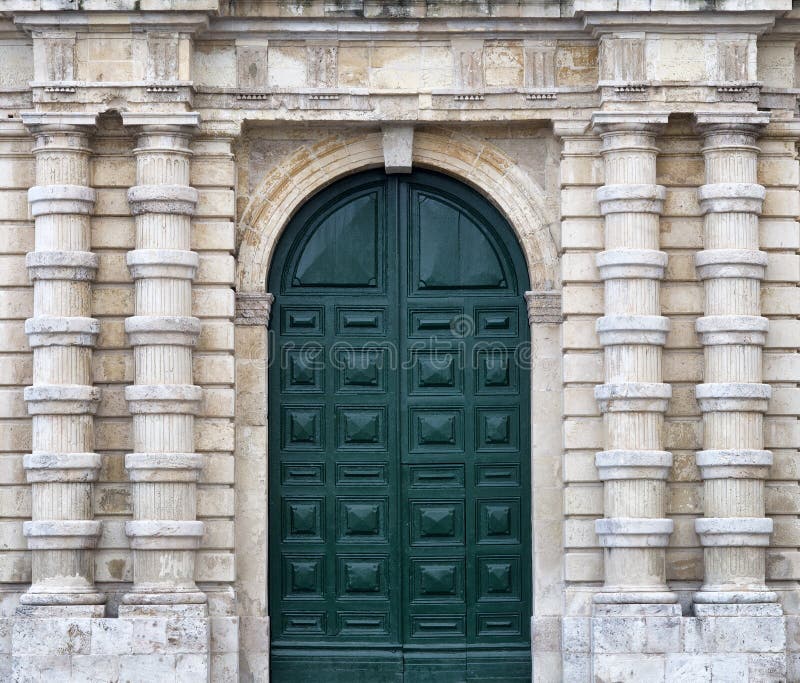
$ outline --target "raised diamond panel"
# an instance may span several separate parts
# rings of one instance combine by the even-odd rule
[[[349,408],[339,408],[338,414],[339,440],[338,438],[339,448],[350,450],[381,450],[385,448],[385,431],[384,416],[385,412],[383,408]]]
[[[480,543],[517,543],[519,539],[519,516],[520,505],[519,500],[494,500],[490,501],[477,501],[478,519],[478,537]]]
[[[349,349],[337,351],[335,361],[338,372],[337,390],[342,393],[384,392],[386,388],[385,374],[386,370],[385,350],[380,349],[356,350]]]
[[[387,597],[388,584],[387,563],[385,557],[344,557],[340,556],[338,560],[339,570],[339,599],[382,599]]]
[[[313,499],[309,498],[295,499],[284,499],[283,512],[283,520],[284,540],[289,541],[310,542],[323,540],[323,530],[322,521],[324,517],[324,500],[319,498]]]
[[[479,451],[517,451],[519,441],[518,428],[518,413],[515,407],[507,408],[478,408],[476,413],[477,417],[477,430],[478,442],[477,447]]]
[[[338,536],[340,540],[358,542],[385,542],[386,508],[386,499],[364,499],[356,500],[348,499],[340,499],[338,503],[339,507],[338,522]]]
[[[282,427],[284,448],[288,450],[320,450],[323,444],[322,439],[322,427],[323,411],[321,407],[285,407],[283,411],[283,423]]]
[[[519,575],[520,569],[519,557],[512,556],[492,557],[481,556],[478,562],[479,596],[481,600],[502,601],[515,600],[519,598],[521,588]]]
[[[322,598],[324,582],[324,558],[319,556],[315,557],[301,556],[284,556],[284,577],[283,584],[285,597],[304,599]]]
[[[412,442],[414,452],[437,451],[459,451],[463,449],[463,415],[459,409],[417,409],[412,412]]]
[[[458,501],[435,503],[415,501],[411,502],[412,510],[412,545],[445,545],[462,544],[464,539],[464,511],[463,502]]]
[[[410,579],[412,583],[411,592],[412,600],[419,603],[442,602],[450,603],[464,601],[464,564],[462,560],[442,558],[428,559],[413,559]]]

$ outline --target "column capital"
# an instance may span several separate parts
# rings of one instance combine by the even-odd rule
[[[22,112],[21,116],[23,124],[34,134],[49,130],[66,130],[85,129],[87,133],[96,127],[98,114],[89,112]]]
[[[270,319],[272,306],[275,298],[273,294],[265,292],[241,292],[236,294],[236,304],[234,325],[261,326],[268,326]]]
[[[200,115],[196,112],[173,112],[169,113],[149,112],[131,112],[122,114],[123,126],[139,128],[146,132],[150,130],[159,130],[190,129],[186,132],[191,132],[199,126],[200,122]]]
[[[553,291],[526,291],[525,296],[527,307],[529,324],[560,324],[563,320],[562,309],[561,292]]]
[[[667,124],[669,113],[665,112],[604,111],[599,111],[592,114],[591,123],[592,129],[599,134],[618,132],[643,132],[656,134]]]
[[[763,127],[769,123],[771,113],[767,111],[755,111],[751,112],[695,112],[695,127],[699,134],[710,134],[723,131],[745,133],[757,135]]]

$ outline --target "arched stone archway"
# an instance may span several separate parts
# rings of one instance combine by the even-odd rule
[[[346,175],[384,165],[381,132],[375,131],[331,136],[315,144],[303,146],[274,167],[262,181],[240,219],[237,239],[239,247],[237,289],[240,293],[263,292],[274,249],[283,230],[298,207],[318,190]],[[541,291],[558,290],[557,249],[550,230],[553,219],[547,215],[543,191],[524,169],[497,147],[488,142],[464,134],[437,129],[423,129],[414,135],[413,162],[417,166],[446,173],[477,189],[503,213],[515,232],[525,255],[532,289]]]

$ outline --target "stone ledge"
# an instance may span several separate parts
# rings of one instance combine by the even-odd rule
[[[51,280],[90,281],[94,280],[98,266],[99,260],[98,256],[92,252],[74,251],[33,251],[26,255],[26,266],[31,280]]]
[[[127,252],[126,261],[133,279],[158,278],[168,278],[193,280],[199,264],[199,258],[196,252],[185,250],[159,249],[138,249]]]
[[[86,385],[49,385],[42,384],[25,387],[23,394],[30,415],[88,414],[92,414],[96,412],[101,393],[99,388]]]
[[[704,280],[715,278],[742,278],[763,280],[768,260],[767,253],[757,250],[735,249],[714,249],[697,252],[695,256],[697,274],[699,279]]]
[[[766,190],[762,185],[750,183],[718,183],[702,185],[698,189],[698,196],[702,213],[745,213],[760,214],[766,194]]]
[[[131,346],[154,345],[174,345],[195,347],[201,328],[200,320],[196,317],[182,316],[134,316],[126,318],[124,325]]]
[[[772,393],[771,386],[767,384],[751,383],[709,383],[696,385],[695,392],[701,412],[766,412],[768,408],[768,403]]]
[[[125,388],[125,398],[128,403],[128,409],[133,414],[153,414],[157,413],[172,414],[195,414],[199,411],[202,398],[202,388],[194,385],[130,385]]]
[[[704,346],[738,344],[763,346],[766,342],[766,336],[769,329],[769,319],[759,316],[735,315],[714,315],[701,317],[696,320],[695,327],[701,342]]]
[[[25,332],[28,337],[28,343],[33,348],[48,346],[81,346],[94,347],[100,328],[99,321],[93,318],[87,317],[36,316],[25,321]]]
[[[596,198],[600,206],[601,213],[605,215],[616,213],[645,213],[662,214],[664,202],[666,195],[666,190],[664,186],[649,184],[608,184],[596,189]]]
[[[695,520],[695,529],[703,547],[761,547],[769,545],[769,538],[773,528],[773,520],[769,518],[755,518],[732,517],[728,518],[699,518]]]
[[[600,346],[630,344],[664,346],[670,327],[670,322],[668,318],[663,316],[639,315],[609,315],[597,319],[596,330]]]
[[[197,548],[204,531],[204,525],[202,521],[170,520],[138,520],[125,522],[126,535],[131,539],[131,548],[143,550],[193,550]]]
[[[599,252],[596,256],[596,263],[602,280],[619,279],[652,279],[659,280],[663,278],[668,259],[668,255],[664,252],[647,249],[616,249]]]
[[[672,453],[664,451],[632,450],[624,450],[619,449],[598,452],[595,456],[595,461],[600,481],[617,480],[646,479],[666,480],[669,476],[673,460]]]
[[[125,456],[125,465],[131,482],[151,481],[195,482],[199,479],[199,475],[204,466],[205,459],[203,455],[198,453],[130,453]]]
[[[666,412],[669,400],[672,395],[672,389],[669,384],[659,383],[632,383],[608,384],[597,385],[594,390],[595,397],[602,412]]]
[[[772,452],[766,450],[744,449],[728,449],[726,450],[705,450],[696,452],[696,462],[701,471],[703,479],[725,479],[732,478],[765,479],[773,462]]]
[[[65,482],[85,483],[97,481],[102,461],[102,456],[96,453],[56,453],[34,452],[23,457],[23,466],[25,470],[28,483],[51,482]]]
[[[669,543],[669,537],[674,528],[674,521],[669,519],[622,518],[603,518],[595,521],[595,530],[601,547],[608,548],[622,547],[631,548],[666,547]]]
[[[102,522],[94,520],[39,520],[23,522],[23,534],[28,540],[28,547],[32,550],[49,550],[94,548],[102,529]]]
[[[199,194],[197,190],[190,186],[178,185],[140,185],[131,187],[128,191],[127,197],[131,207],[131,211],[134,216],[146,213],[175,214],[190,216],[194,214],[198,202]],[[184,150],[176,149],[170,152],[180,153]]]
[[[78,185],[62,184],[64,185],[48,185],[31,187],[28,191],[28,200],[33,217],[51,214],[81,214],[88,215],[92,213],[96,198],[95,190],[89,187]]]

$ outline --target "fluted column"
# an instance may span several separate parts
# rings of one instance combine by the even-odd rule
[[[134,351],[134,385],[126,388],[126,397],[133,420],[134,451],[125,460],[133,488],[133,520],[125,525],[134,555],[134,586],[123,598],[125,605],[205,604],[206,597],[194,583],[196,549],[203,532],[203,523],[196,520],[196,483],[204,462],[202,456],[194,452],[194,417],[201,401],[201,388],[192,384],[192,351],[200,331],[199,319],[192,317],[192,283],[198,264],[198,255],[190,250],[191,219],[199,194],[190,185],[190,136],[198,121],[196,113],[170,115],[125,115],[122,121],[136,130],[137,185],[129,189],[128,198],[136,224],[135,249],[127,254],[127,261],[135,286],[135,316],[126,319],[125,328]]]
[[[628,604],[677,602],[666,586],[665,551],[674,522],[665,518],[666,481],[673,456],[662,448],[663,419],[672,389],[662,382],[661,355],[669,327],[667,319],[661,316],[659,290],[668,256],[659,249],[659,219],[666,190],[656,184],[656,134],[667,119],[666,114],[598,113],[593,116],[593,128],[601,135],[606,184],[597,190],[597,197],[605,222],[605,250],[596,257],[605,292],[604,316],[597,321],[597,333],[605,354],[605,383],[596,388],[595,394],[604,417],[607,449],[595,455],[599,474],[604,483],[604,518],[596,521],[596,532],[604,551],[605,579],[603,590],[595,595],[595,603]]]
[[[763,449],[763,418],[770,396],[770,386],[762,383],[762,352],[769,321],[761,315],[760,288],[767,262],[767,254],[759,250],[759,217],[766,190],[757,183],[757,135],[770,116],[759,111],[751,114],[697,114],[697,126],[703,137],[706,184],[699,188],[700,205],[705,215],[704,250],[696,255],[697,273],[705,287],[705,315],[697,320],[696,328],[705,352],[704,383],[697,386],[696,395],[703,415],[704,431],[703,450],[696,454],[704,482],[705,517],[696,520],[696,530],[704,547],[705,579],[700,591],[694,596],[696,613],[702,614],[724,611],[728,607],[714,608],[713,604],[774,603],[778,597],[765,588],[765,551],[772,528],[772,519],[765,518],[764,479],[772,462],[772,453]]]
[[[105,597],[95,589],[93,549],[101,530],[101,522],[93,520],[93,484],[100,470],[101,456],[94,452],[93,418],[99,398],[99,389],[92,386],[91,369],[92,350],[99,331],[99,322],[91,317],[91,285],[96,273],[98,261],[90,246],[90,219],[96,194],[89,186],[89,136],[96,120],[93,114],[43,114],[23,114],[23,120],[35,135],[36,185],[29,190],[28,199],[35,222],[35,250],[27,254],[26,263],[34,288],[34,312],[24,325],[33,354],[33,384],[23,393],[32,419],[32,453],[24,457],[23,464],[32,489],[32,521],[24,523],[24,534],[32,551],[32,586],[21,598],[23,605],[65,606],[77,613],[102,616]]]

